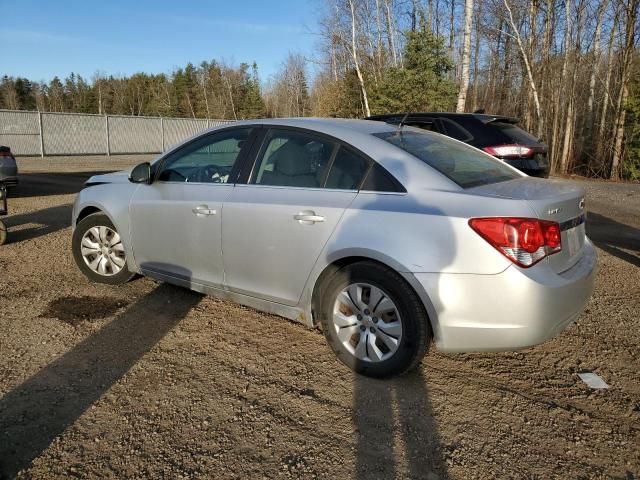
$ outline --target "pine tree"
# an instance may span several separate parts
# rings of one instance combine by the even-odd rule
[[[244,73],[243,84],[241,88],[242,94],[238,109],[239,117],[247,119],[252,118],[263,118],[266,114],[266,108],[262,97],[261,92],[257,69],[257,64],[254,62],[252,66],[252,71],[250,76],[247,71],[248,66],[245,64],[240,65]]]
[[[456,96],[456,85],[445,77],[452,68],[452,64],[445,52],[443,39],[436,37],[430,30],[424,29],[417,31],[410,31],[406,33],[407,41],[404,54],[404,68],[393,67],[389,69],[383,81],[373,93],[372,98],[373,113],[380,113],[408,111],[450,110],[454,104]]]

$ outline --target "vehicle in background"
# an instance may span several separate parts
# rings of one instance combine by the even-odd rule
[[[437,132],[467,143],[488,153],[502,160],[530,176],[548,178],[550,168],[547,157],[547,149],[546,145],[527,132],[517,126],[518,119],[509,117],[479,113],[468,114],[435,112],[427,113],[410,112],[371,116],[366,119],[383,121],[390,123],[400,123],[406,115],[403,124]]]
[[[243,121],[204,132],[162,154],[151,164],[145,162],[126,172],[94,176],[77,196],[72,213],[72,252],[79,269],[92,281],[120,285],[140,274],[222,297],[313,326],[320,325],[337,358],[361,374],[382,377],[406,372],[418,364],[432,341],[444,351],[512,350],[540,343],[561,331],[579,316],[592,293],[597,253],[585,234],[584,188],[558,181],[532,178],[488,154],[448,137],[411,127],[399,128],[379,121],[298,118]],[[278,348],[289,349],[294,340],[281,336]],[[256,321],[255,336],[268,327]]]
[[[0,183],[0,217],[5,216],[8,212],[6,187]],[[0,245],[2,245],[6,242],[7,238],[7,228],[4,222],[0,219]]]
[[[18,183],[18,170],[16,161],[9,147],[5,146],[0,146],[0,185],[3,185],[8,188],[16,186]]]

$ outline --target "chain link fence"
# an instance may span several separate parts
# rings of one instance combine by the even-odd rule
[[[149,154],[159,153],[180,142],[206,129],[232,122],[225,120],[149,117],[63,113],[54,113],[0,110],[0,145],[9,146],[14,154],[24,156],[76,155]]]

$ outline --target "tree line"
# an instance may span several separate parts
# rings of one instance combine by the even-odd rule
[[[56,77],[45,83],[5,75],[0,82],[0,108],[74,112],[218,118],[231,119],[285,116],[361,117],[378,113],[410,111],[477,111],[519,117],[523,127],[546,142],[554,173],[575,173],[594,177],[640,179],[640,99],[639,0],[322,0],[315,30],[318,41],[312,57],[293,52],[287,56],[274,76],[261,82],[256,64],[231,65],[217,61],[189,64],[168,74],[139,73],[123,78],[97,73],[89,80],[73,73],[63,80]]]

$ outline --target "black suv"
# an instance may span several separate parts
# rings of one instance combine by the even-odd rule
[[[516,126],[518,120],[514,118],[480,113],[467,114],[459,113],[416,113],[412,112],[370,116],[367,120],[375,120],[398,124],[406,116],[403,124],[441,133],[469,144],[499,158],[530,176],[548,177],[550,168],[547,157],[547,147],[533,136]]]

